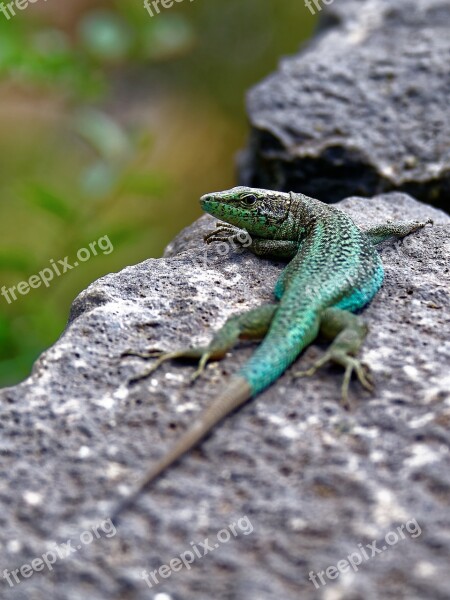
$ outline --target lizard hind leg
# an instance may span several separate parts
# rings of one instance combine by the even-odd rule
[[[333,340],[330,346],[323,356],[308,370],[294,373],[294,377],[308,376],[312,375],[320,368],[329,362],[333,362],[344,367],[345,371],[341,391],[342,403],[344,407],[350,408],[348,393],[351,376],[354,371],[362,386],[370,391],[373,391],[373,382],[368,367],[355,358],[368,332],[368,327],[360,317],[349,312],[338,308],[328,308],[322,315],[320,326],[320,332],[328,339]]]
[[[180,358],[186,358],[199,359],[198,368],[191,377],[191,382],[195,380],[204,370],[209,360],[221,360],[231,348],[236,344],[239,339],[258,339],[264,337],[270,326],[273,317],[278,306],[274,304],[267,304],[237,315],[231,316],[222,327],[215,334],[209,345],[181,349],[171,352],[156,351],[145,353],[126,352],[125,355],[138,356],[142,358],[157,358],[156,362],[148,369],[129,380],[133,382],[144,379],[154,372],[162,364],[167,361]]]
[[[397,237],[402,238],[423,228],[428,224],[433,224],[433,219],[428,219],[422,222],[414,221],[397,221],[389,222],[375,226],[365,231],[365,233],[374,245],[378,244],[392,237]]]

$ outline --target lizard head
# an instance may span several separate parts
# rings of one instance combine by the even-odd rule
[[[278,226],[288,218],[291,200],[289,193],[240,186],[225,191],[210,193],[201,197],[200,202],[202,209],[206,212],[226,222],[246,230],[251,234],[267,238],[271,238]]]

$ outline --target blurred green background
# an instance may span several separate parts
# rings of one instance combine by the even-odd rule
[[[234,153],[244,145],[248,131],[243,100],[247,89],[275,69],[281,55],[294,53],[312,33],[313,18],[301,0],[185,0],[151,18],[141,0],[94,1],[71,0],[70,5],[54,0],[38,0],[9,19],[0,12],[0,286],[12,287],[67,256],[72,264],[79,249],[107,234],[115,250],[109,254],[99,253],[51,282],[9,303],[0,295],[0,386],[14,384],[28,375],[35,357],[58,338],[64,328],[74,296],[96,278],[151,257],[158,257],[174,235],[200,215],[198,196],[208,191],[230,187],[235,183]]]

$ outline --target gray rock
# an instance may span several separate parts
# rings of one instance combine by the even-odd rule
[[[242,184],[273,189],[300,191],[329,203],[355,194],[366,196],[393,190],[401,190],[449,211],[450,185],[450,121],[448,117],[448,99],[450,91],[450,4],[444,0],[340,0],[324,10],[321,32],[296,56],[283,60],[278,71],[249,91],[247,111],[252,128],[249,145],[242,157],[240,179]]]
[[[385,285],[364,313],[371,330],[361,356],[373,368],[377,389],[372,396],[352,382],[353,412],[345,412],[339,405],[342,371],[332,366],[310,378],[294,381],[292,371],[309,366],[323,349],[315,344],[268,390],[220,425],[206,441],[166,474],[126,513],[116,531],[107,520],[113,508],[205,407],[229,377],[252,353],[253,344],[244,344],[219,363],[211,365],[194,387],[187,384],[194,366],[170,362],[148,380],[130,386],[126,381],[146,366],[140,358],[120,356],[126,349],[170,348],[205,342],[229,315],[267,301],[282,266],[221,245],[206,248],[200,239],[215,221],[206,215],[186,230],[169,246],[165,259],[149,260],[93,282],[74,302],[69,326],[55,345],[38,358],[30,378],[18,386],[0,391],[1,457],[0,497],[1,501],[0,570],[15,570],[45,554],[51,562],[54,545],[72,543],[75,553],[56,559],[50,572],[42,562],[11,588],[3,578],[1,599],[38,600],[113,600],[308,599],[448,598],[450,466],[449,285],[450,217],[399,193],[366,200],[352,197],[341,204],[363,227],[390,218],[436,219],[435,224],[398,243],[386,243],[382,251],[386,272]],[[317,589],[307,577],[311,570],[317,573],[364,549],[375,540],[387,550],[332,580],[323,574],[326,585]],[[195,547],[200,555],[188,569],[175,560],[150,590],[140,574],[153,571]],[[205,537],[212,549],[203,557]]]

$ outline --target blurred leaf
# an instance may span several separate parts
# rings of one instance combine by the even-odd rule
[[[145,56],[154,60],[159,60],[173,58],[183,54],[187,51],[191,49],[195,41],[195,35],[191,26],[183,16],[178,14],[161,14],[143,31],[142,38],[143,52]]]
[[[74,210],[68,202],[45,187],[40,184],[34,183],[28,183],[25,188],[25,196],[30,203],[54,215],[67,222],[71,222],[74,217]]]
[[[131,143],[125,131],[120,127],[118,123],[104,113],[93,109],[86,109],[79,112],[74,124],[76,132],[95,149],[102,158],[108,161],[121,161],[129,158],[132,151]]]
[[[94,57],[103,61],[115,62],[124,60],[128,55],[133,44],[133,37],[132,32],[124,20],[118,15],[112,12],[104,10],[99,10],[88,13],[82,20],[79,29],[79,34],[82,44]]]
[[[80,180],[80,187],[83,194],[90,197],[96,198],[105,196],[113,191],[117,183],[118,177],[117,168],[102,161],[98,161],[84,170],[81,175]]]

